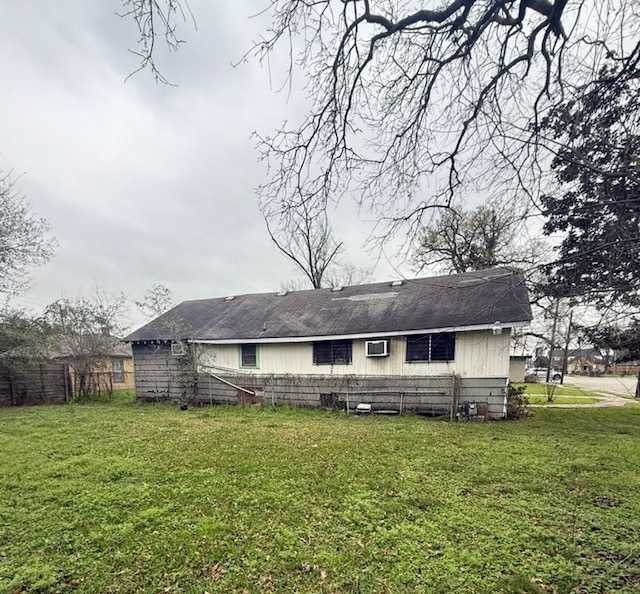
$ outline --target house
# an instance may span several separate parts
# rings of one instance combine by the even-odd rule
[[[85,333],[72,335],[53,334],[41,337],[36,345],[16,348],[3,354],[4,363],[14,368],[21,368],[21,374],[30,379],[23,381],[33,391],[31,384],[38,383],[31,378],[40,376],[43,369],[56,378],[59,370],[64,369],[65,380],[61,398],[66,401],[74,394],[84,396],[91,394],[110,393],[115,389],[134,388],[131,346],[110,335]],[[55,400],[45,389],[46,395],[42,401]],[[56,379],[54,384],[63,385]],[[35,395],[32,401],[38,401]]]
[[[601,375],[607,372],[613,358],[611,355],[607,356],[602,350],[596,347],[582,347],[575,349],[568,349],[566,353],[566,369],[564,373],[582,375]],[[564,365],[565,353],[564,349],[555,348],[552,353],[553,369],[562,370]]]
[[[594,375],[601,375],[606,372],[607,362],[600,349],[595,348],[590,348],[570,349],[567,354],[567,372],[571,374]]]
[[[134,388],[133,371],[133,360],[130,346],[116,337],[97,334],[84,334],[80,335],[51,337],[46,354],[47,359],[68,364],[73,389],[76,393],[82,384],[84,390],[89,393],[110,392],[114,389]]]
[[[136,399],[222,403],[241,402],[339,407],[351,410],[361,403],[371,403],[373,410],[429,412],[452,412],[456,401],[484,402],[492,419],[506,415],[506,390],[509,374],[509,353],[511,330],[528,324],[532,318],[527,290],[522,274],[514,269],[501,268],[463,274],[302,291],[240,295],[184,302],[125,338],[133,347]]]

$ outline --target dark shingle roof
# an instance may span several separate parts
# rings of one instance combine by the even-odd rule
[[[164,339],[223,340],[276,339],[402,332],[492,324],[499,321],[505,324],[530,321],[532,317],[527,291],[522,274],[516,270],[502,268],[454,275],[405,280],[400,285],[390,282],[345,287],[340,290],[321,289],[279,293],[252,294],[184,302],[126,337],[126,341],[138,341]]]

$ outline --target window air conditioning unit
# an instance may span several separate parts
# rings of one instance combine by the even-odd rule
[[[365,351],[367,357],[380,357],[389,355],[389,340],[375,340],[373,341],[365,341]]]
[[[172,342],[171,345],[171,354],[174,356],[178,357],[186,355],[187,353],[186,345],[182,342]]]

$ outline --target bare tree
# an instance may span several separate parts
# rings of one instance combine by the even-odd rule
[[[372,282],[373,272],[371,268],[357,266],[351,262],[347,261],[336,265],[332,266],[325,276],[326,286],[335,287],[360,285]]]
[[[300,121],[285,124],[271,135],[257,134],[259,152],[269,168],[269,179],[259,190],[264,206],[279,212],[304,208],[320,213],[336,196],[353,195],[381,221],[376,234],[381,241],[401,230],[410,241],[423,227],[422,217],[436,208],[446,208],[490,187],[493,195],[514,196],[521,190],[539,210],[538,198],[551,158],[567,147],[567,138],[549,132],[543,124],[554,109],[581,96],[585,87],[599,77],[604,63],[611,63],[616,74],[637,82],[640,59],[640,4],[633,0],[448,0],[433,4],[418,0],[270,0],[265,11],[272,16],[271,26],[248,53],[264,61],[281,48],[290,53],[288,80],[294,90],[301,69],[312,103],[308,114]],[[143,39],[155,39],[156,30],[147,26],[149,14],[171,15],[181,0],[154,0],[150,2],[124,2],[139,9],[135,14]]]
[[[596,77],[604,60],[609,58],[623,70],[637,66],[640,54],[637,32],[640,22],[640,5],[633,0],[447,0],[435,4],[415,0],[270,0],[263,13],[271,16],[271,26],[248,53],[266,61],[280,46],[290,54],[289,80],[295,85],[294,75],[301,68],[313,103],[307,117],[296,125],[284,127],[271,136],[258,135],[260,152],[270,166],[270,181],[259,190],[265,200],[290,206],[309,202],[320,209],[346,189],[357,190],[361,202],[376,210],[390,230],[407,223],[418,231],[421,215],[434,206],[449,205],[454,196],[483,183],[508,193],[517,185],[535,197],[540,179],[540,148],[557,149],[556,139],[545,138],[538,124],[554,105],[568,99]],[[141,67],[157,71],[153,57],[157,39],[164,37],[169,49],[177,49],[181,42],[175,27],[182,21],[193,19],[187,0],[123,0],[124,15],[133,19],[138,26]]]
[[[334,262],[326,269],[322,282],[322,288],[353,286],[364,284],[371,282],[373,277],[373,272],[371,268],[357,266],[351,262]],[[310,283],[308,276],[304,278],[296,278],[280,283],[280,290],[289,292],[313,288]]]
[[[49,305],[45,311],[45,318],[50,326],[54,353],[67,359],[73,367],[76,380],[75,389],[80,398],[88,398],[91,390],[91,374],[102,369],[109,360],[118,341],[116,337],[124,332],[124,328],[119,321],[124,311],[126,300],[123,294],[109,294],[98,287],[90,297],[63,298]]]
[[[170,289],[161,284],[153,283],[144,296],[143,301],[135,301],[136,305],[143,315],[149,320],[157,318],[168,311],[173,307],[173,303]]]
[[[293,262],[311,283],[312,288],[318,288],[322,287],[323,278],[330,264],[335,261],[342,249],[342,243],[336,241],[333,237],[326,212],[322,209],[312,208],[306,202],[302,202],[298,208],[290,208],[275,212],[268,209],[262,210],[270,237],[278,249]]]
[[[27,272],[29,267],[43,264],[52,256],[55,245],[55,240],[48,236],[49,226],[45,220],[37,217],[33,212],[30,202],[15,189],[15,181],[9,173],[0,177],[0,297],[6,300],[27,288],[28,282]]]
[[[279,285],[279,291],[284,292],[298,291],[303,290],[307,290],[311,288],[308,278],[296,277],[297,278],[292,278],[285,281],[281,281]]]
[[[419,241],[412,258],[413,263],[417,270],[429,268],[458,273],[500,266],[521,265],[531,266],[539,262],[544,252],[544,244],[541,240],[528,237],[523,218],[514,211],[513,207],[487,206],[482,205],[472,209],[460,207],[440,211],[424,229],[420,236]]]

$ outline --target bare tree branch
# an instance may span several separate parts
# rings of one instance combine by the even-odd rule
[[[156,81],[166,84],[171,84],[156,65],[155,56],[157,52],[156,43],[159,36],[164,38],[165,46],[171,51],[177,51],[184,42],[177,34],[177,25],[179,20],[186,21],[188,17],[197,29],[196,23],[187,0],[122,0],[124,11],[118,15],[124,18],[131,18],[135,23],[139,33],[137,44],[139,49],[130,51],[140,59],[139,67],[126,78],[128,78],[145,69],[150,69]]]
[[[320,209],[343,194],[357,195],[359,202],[389,224],[380,230],[383,238],[401,229],[420,229],[415,225],[432,205],[446,206],[471,194],[478,183],[495,183],[507,196],[517,190],[530,191],[539,181],[538,174],[554,145],[547,146],[538,125],[548,110],[591,80],[606,56],[626,67],[637,61],[636,32],[640,22],[640,6],[626,0],[609,0],[595,4],[581,0],[451,0],[428,10],[417,1],[317,0],[271,0],[273,23],[269,32],[252,50],[262,60],[284,42],[291,48],[290,76],[299,64],[306,72],[315,105],[299,126],[284,126],[272,135],[256,135],[260,154],[269,167],[269,181],[259,189],[263,202],[278,206],[305,201]]]
[[[323,279],[330,264],[334,262],[342,249],[342,242],[336,242],[333,238],[325,210],[310,209],[308,203],[304,202],[299,208],[293,207],[277,212],[263,211],[268,232],[276,247],[300,269],[310,282],[313,289],[322,287]]]

